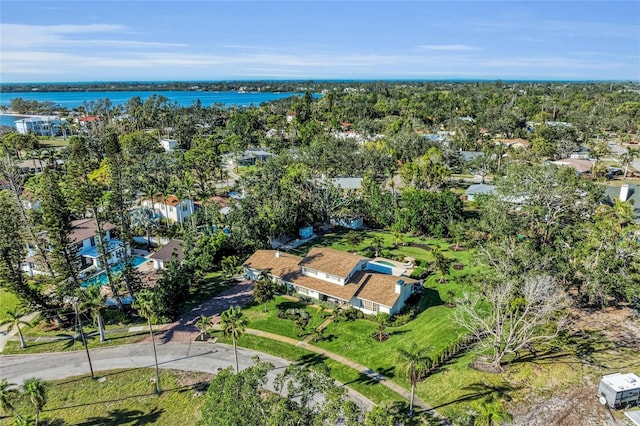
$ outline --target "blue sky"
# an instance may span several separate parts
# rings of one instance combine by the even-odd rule
[[[640,80],[640,1],[621,2],[613,1],[446,1],[377,2],[245,1],[224,2],[220,1],[55,1],[1,0],[0,5],[0,82],[17,82],[158,80],[343,79],[498,79],[553,80]]]

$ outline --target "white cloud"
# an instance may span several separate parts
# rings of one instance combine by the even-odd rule
[[[113,36],[124,36],[131,37],[132,33],[124,25],[109,24],[63,25],[34,25],[12,24],[0,24],[0,46],[2,51],[13,49],[35,49],[52,48],[57,50],[72,47],[114,47],[126,49],[145,48],[178,47],[184,47],[184,44],[176,43],[151,42],[136,40],[128,40],[118,39]],[[104,34],[104,38],[92,38],[81,36]]]

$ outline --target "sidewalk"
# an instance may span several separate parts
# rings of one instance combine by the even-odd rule
[[[384,386],[397,393],[408,401],[410,401],[411,393],[399,385],[380,374],[362,365],[337,354],[326,350],[314,345],[288,337],[264,331],[248,328],[244,330],[246,334],[262,337],[299,347],[334,360],[355,370],[378,382]],[[428,411],[443,424],[449,424],[447,420],[441,416],[431,407],[425,402],[418,397],[414,397],[414,405],[424,411]],[[212,329],[219,330],[219,325],[217,323]]]

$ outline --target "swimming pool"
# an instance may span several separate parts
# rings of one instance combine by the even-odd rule
[[[388,261],[380,260],[375,260],[376,263],[381,264],[392,267],[396,267],[396,265]]]
[[[105,270],[80,283],[82,287],[87,287],[95,284],[106,285],[108,282],[107,276]],[[125,264],[123,261],[119,263],[111,266],[110,269],[112,277],[114,277],[120,274],[124,268]],[[130,260],[134,268],[137,268],[143,264],[148,261],[148,259],[140,256],[135,256]]]

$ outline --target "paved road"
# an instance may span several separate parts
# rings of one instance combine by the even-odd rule
[[[25,378],[36,377],[46,380],[55,380],[89,373],[89,365],[84,351],[25,355],[0,356],[0,377],[7,378],[10,383],[21,383]],[[160,368],[213,373],[236,364],[232,347],[220,344],[200,343],[184,344],[172,343],[157,346],[158,358]],[[154,367],[153,353],[151,345],[133,344],[93,350],[90,351],[93,367],[95,372],[116,369]],[[253,365],[252,358],[257,355],[261,360],[273,363],[275,367],[268,375],[269,380],[266,387],[273,391],[273,380],[290,362],[286,360],[239,347],[238,352],[240,370]],[[359,394],[349,389],[349,397],[361,407],[370,410],[374,404]]]
[[[195,325],[202,315],[210,317],[214,323],[219,322],[219,318],[221,313],[230,307],[238,305],[243,306],[252,301],[253,282],[248,280],[237,284],[219,295],[210,300],[205,302],[186,313],[176,322],[168,324],[156,333],[157,338],[160,343],[188,343],[194,340],[200,334]],[[150,337],[143,342],[150,343]]]

